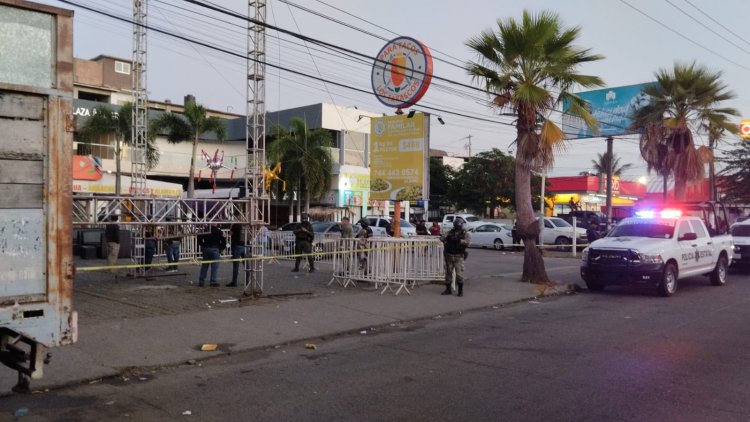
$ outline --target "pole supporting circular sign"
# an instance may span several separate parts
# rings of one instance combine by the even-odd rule
[[[380,50],[373,65],[371,76],[373,91],[380,102],[386,106],[399,109],[409,107],[417,103],[428,89],[432,78],[433,64],[431,55],[427,47],[419,41],[409,37],[399,37],[390,41]]]

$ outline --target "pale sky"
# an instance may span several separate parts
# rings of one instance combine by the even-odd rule
[[[724,74],[723,80],[738,97],[727,104],[738,109],[743,117],[750,116],[750,53],[750,29],[744,24],[747,2],[738,0],[556,0],[468,0],[461,2],[442,0],[418,1],[268,0],[267,23],[373,57],[387,41],[399,35],[412,36],[429,47],[434,57],[434,75],[464,84],[473,84],[460,65],[475,58],[464,42],[484,29],[495,28],[497,18],[520,17],[523,8],[533,11],[548,10],[559,13],[565,26],[580,26],[582,30],[578,45],[605,56],[604,60],[581,67],[581,72],[602,77],[608,88],[652,81],[655,70],[672,67],[675,61],[700,63]],[[181,103],[184,95],[190,93],[209,108],[245,113],[245,60],[154,32],[148,32],[148,99]],[[326,48],[267,30],[268,62],[371,92],[370,82],[371,60],[330,53]],[[179,0],[149,0],[149,25],[243,54],[246,41],[246,22]],[[392,115],[393,111],[380,104],[373,95],[334,86],[269,67],[267,71],[266,102],[268,111],[324,102]],[[89,59],[101,54],[130,58],[132,54],[132,25],[56,1],[46,0],[40,2],[75,10],[74,56]],[[432,111],[444,118],[445,126],[433,120],[431,147],[465,155],[469,134],[473,154],[496,147],[508,151],[515,134],[513,127]],[[445,81],[435,80],[419,104],[507,123],[513,120],[488,107],[486,95]],[[569,141],[567,151],[558,155],[551,176],[572,176],[592,168],[590,161],[605,150],[605,142],[600,138]],[[646,167],[639,154],[635,135],[616,138],[613,151],[634,168],[624,175],[630,181],[646,175]],[[131,1],[91,0],[71,1],[129,19],[132,15]],[[247,15],[247,2],[232,0],[213,0],[213,4]],[[304,8],[344,23],[351,28],[315,15]],[[732,138],[720,148],[728,150]],[[559,112],[551,116],[559,122]]]

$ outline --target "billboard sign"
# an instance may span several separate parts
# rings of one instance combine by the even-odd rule
[[[427,90],[431,82],[433,66],[431,54],[425,45],[410,37],[398,37],[388,42],[379,52],[373,65],[371,76],[373,91],[380,102],[388,107],[403,108],[409,107],[417,103]]]
[[[567,114],[571,103],[566,100],[563,105],[562,129],[568,139],[574,139],[622,135],[634,133],[630,128],[633,121],[633,111],[644,106],[649,103],[649,96],[643,93],[643,89],[654,83],[647,83],[609,88],[583,92],[575,94],[590,104],[592,108],[591,112],[599,123],[599,130],[596,134],[591,131],[580,118]]]
[[[406,115],[387,116],[371,119],[371,133],[370,192],[369,199],[374,200],[394,200],[415,202],[429,199],[429,173],[428,169],[429,149],[429,116],[422,113],[415,113],[411,119]]]

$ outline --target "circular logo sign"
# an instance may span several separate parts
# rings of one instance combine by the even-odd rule
[[[416,104],[426,91],[431,81],[433,67],[431,55],[427,47],[415,39],[408,37],[399,37],[387,43],[378,54],[372,70],[371,79],[374,93],[380,102],[388,107],[403,108]]]
[[[750,120],[742,120],[740,123],[740,134],[741,138],[746,139],[750,139]]]

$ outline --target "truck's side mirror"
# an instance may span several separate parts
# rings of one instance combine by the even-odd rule
[[[697,238],[697,234],[693,232],[688,232],[678,239],[678,241],[689,241],[696,240]]]

